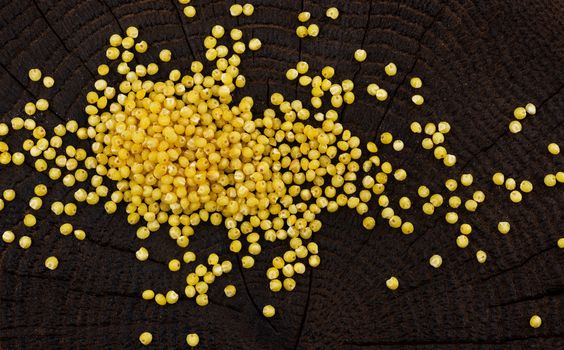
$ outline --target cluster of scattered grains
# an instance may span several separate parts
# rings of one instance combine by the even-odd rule
[[[351,79],[346,79],[339,83],[335,83],[331,80],[334,76],[335,72],[334,68],[329,66],[324,67],[321,71],[321,75],[306,75],[309,71],[309,64],[303,60],[297,63],[295,68],[291,68],[286,71],[286,77],[289,81],[298,79],[298,83],[302,86],[306,87],[311,86],[311,95],[310,104],[315,109],[320,109],[323,105],[323,98],[328,92],[330,96],[330,103],[333,108],[339,108],[346,104],[352,104],[355,100],[355,95],[353,91],[354,85]],[[309,109],[302,108],[302,101],[296,100],[291,103],[299,107],[297,118],[306,121],[310,115]],[[330,110],[325,113],[318,113],[314,114],[314,119],[322,123],[326,118],[326,114],[330,113],[330,118],[336,119],[338,116],[335,110]],[[284,97],[275,93],[274,98],[271,102],[274,103]]]
[[[358,191],[355,184],[362,154],[360,139],[337,122],[338,114],[334,109],[313,116],[322,126],[316,127],[304,123],[312,114],[299,100],[287,101],[281,93],[272,93],[270,102],[276,109],[266,109],[261,117],[254,116],[251,110],[254,100],[245,96],[235,105],[230,94],[246,84],[238,68],[245,46],[240,29],[231,29],[232,51],[220,42],[226,30],[217,24],[205,39],[206,59],[218,67],[209,75],[203,75],[203,63],[196,61],[191,64],[191,74],[185,75],[172,69],[166,82],[156,82],[141,79],[147,74],[151,75],[159,71],[156,62],[129,70],[127,62],[133,53],[124,58],[119,48],[125,39],[114,37],[110,59],[122,58],[117,71],[126,78],[106,95],[107,82],[98,82],[98,91],[88,93],[86,111],[90,125],[84,133],[93,140],[92,151],[97,155],[87,163],[99,176],[114,180],[117,188],[103,206],[111,214],[122,200],[127,203],[128,223],[135,225],[143,223],[137,230],[137,237],[144,241],[165,224],[169,227],[169,235],[181,249],[188,246],[195,227],[203,222],[226,226],[231,241],[230,250],[237,253],[247,251],[241,258],[242,268],[252,268],[262,249],[263,242],[289,241],[289,250],[274,258],[267,274],[271,291],[292,290],[296,287],[296,277],[305,273],[306,264],[313,268],[320,264],[317,244],[311,241],[313,234],[321,229],[321,223],[316,217],[324,208],[331,213],[344,206],[354,209],[361,215],[367,214],[372,194],[377,194],[382,216],[394,228],[400,228],[405,235],[414,232],[413,224],[403,221],[388,205],[389,201],[383,193],[390,174],[398,181],[404,181],[407,175],[404,169],[395,169],[374,154],[362,164],[362,170],[368,174],[374,166],[381,168],[375,176],[365,175],[362,180],[363,189]],[[320,76],[308,77],[308,62],[301,61],[285,74],[289,80],[299,79],[301,86],[312,86],[312,106],[319,109],[324,91],[331,92],[331,105],[335,108],[354,101],[353,82],[345,79],[340,85],[331,82],[334,72],[333,67],[324,67]],[[208,304],[207,291],[216,278],[232,270],[229,260],[219,264],[217,255],[213,254],[207,259],[210,269],[201,263],[186,278],[185,295],[202,307]],[[158,305],[177,303],[178,292],[155,293],[146,289],[143,299],[154,299]],[[150,257],[147,248],[141,246],[136,253],[137,260],[144,261]],[[172,258],[167,265],[173,273],[180,269],[181,261]],[[80,188],[74,195],[78,201],[88,201],[88,193]],[[373,217],[365,216],[363,226],[370,230],[377,224]],[[168,49],[159,53],[160,61],[169,62],[172,55]],[[261,48],[259,39],[251,39],[247,45],[252,51]],[[408,197],[400,199],[400,205],[404,210],[412,206]],[[380,137],[383,144],[393,143],[391,134],[385,133]],[[392,146],[397,152],[403,150],[403,142],[395,139]],[[229,286],[224,289],[226,296],[234,296],[237,288]],[[95,200],[108,194],[108,189],[93,194]],[[195,254],[184,255],[184,263],[195,261]],[[376,144],[368,144],[369,153],[377,153]],[[330,180],[330,186],[325,183],[326,175]]]
[[[148,44],[140,39],[137,27],[127,28],[125,37],[113,34],[105,56],[111,61],[117,61],[116,73],[124,78],[114,88],[104,77],[111,72],[107,63],[98,67],[99,78],[86,96],[87,105],[85,109],[89,126],[81,127],[74,120],[56,126],[51,137],[31,119],[12,118],[13,130],[31,130],[34,138],[25,140],[23,147],[35,159],[35,168],[72,189],[75,202],[95,205],[101,202],[108,215],[116,212],[119,203],[126,202],[127,222],[138,226],[137,237],[144,241],[166,224],[170,236],[181,249],[188,246],[195,227],[203,222],[226,226],[231,241],[230,250],[234,252],[248,251],[241,258],[242,268],[252,268],[264,242],[289,241],[289,250],[273,259],[267,274],[271,291],[295,290],[297,276],[305,274],[307,265],[313,268],[320,265],[319,249],[311,237],[322,228],[317,216],[324,208],[331,213],[344,206],[354,209],[361,215],[366,215],[372,194],[378,195],[383,216],[393,228],[401,228],[405,234],[413,233],[413,224],[402,221],[388,205],[387,197],[383,193],[390,174],[399,182],[406,178],[405,169],[394,170],[389,162],[381,162],[374,143],[367,147],[372,156],[362,164],[362,170],[368,174],[374,165],[382,170],[374,176],[365,175],[362,180],[363,189],[357,191],[356,184],[362,154],[360,139],[337,122],[338,113],[332,109],[314,116],[322,125],[317,128],[304,123],[311,115],[299,100],[286,101],[281,93],[272,94],[271,103],[277,109],[266,109],[261,117],[253,116],[251,109],[254,103],[251,97],[243,97],[237,105],[230,94],[237,88],[244,87],[246,82],[238,67],[246,47],[255,51],[262,45],[255,37],[244,44],[240,29],[231,29],[232,51],[221,42],[226,30],[217,24],[203,43],[207,50],[205,57],[217,67],[208,75],[203,75],[204,64],[195,60],[190,67],[191,73],[184,75],[173,69],[165,82],[147,79],[159,71],[158,63],[130,65],[135,56],[147,52]],[[353,81],[345,80],[339,84],[331,82],[335,70],[331,67],[323,67],[321,76],[307,77],[308,63],[301,61],[286,75],[295,79],[300,73],[302,86],[311,85],[314,98],[328,91],[332,94],[331,105],[335,108],[354,101]],[[202,307],[208,304],[207,291],[216,278],[231,271],[231,261],[220,262],[216,253],[208,256],[208,266],[199,263],[186,277],[185,295]],[[154,300],[159,305],[174,304],[181,298],[176,290],[159,293],[147,289],[141,294],[144,300]],[[54,201],[49,207],[55,215],[75,216],[77,204]],[[91,139],[92,157],[86,149],[63,145],[63,138],[71,133],[81,140]],[[62,235],[84,240],[87,234],[66,221],[58,228]],[[40,210],[48,188],[40,183],[29,203],[31,210]],[[21,165],[26,157],[21,153],[15,153],[3,162]],[[148,260],[150,253],[146,247],[139,247],[135,255],[139,261]],[[164,48],[158,55],[160,62],[171,62],[172,52]],[[177,258],[168,262],[169,271],[178,272],[183,264]],[[58,259],[52,255],[44,261],[48,269],[57,269]],[[1,206],[15,198],[14,190],[5,190]],[[31,246],[31,237],[23,235],[18,243],[24,250]],[[370,230],[377,224],[373,217],[365,216],[363,226]],[[182,261],[187,264],[197,260],[194,252],[185,252]],[[28,228],[36,225],[34,214],[26,214],[24,223]],[[228,285],[223,291],[228,298],[236,295],[236,286]],[[16,239],[14,232],[6,231],[2,237],[5,243]],[[142,344],[149,344],[153,338],[147,331],[140,336]],[[265,317],[275,316],[274,307],[267,305],[264,310]],[[399,201],[404,210],[412,206],[406,196]],[[395,140],[392,147],[397,151],[403,150],[403,141]],[[391,134],[381,136],[383,144],[391,143]],[[8,144],[2,143],[2,155],[9,152]],[[8,125],[0,127],[3,136],[8,133]],[[113,193],[106,184],[106,179],[115,186]],[[312,98],[314,109],[322,106]],[[188,344],[198,343],[191,337]]]
[[[372,83],[367,86],[367,92],[370,96],[374,96],[378,101],[385,101],[388,97],[388,92],[384,89],[379,87],[376,83]]]
[[[368,153],[372,155],[367,160],[362,163],[362,170],[367,173],[362,179],[363,190],[359,193],[361,201],[365,203],[369,202],[373,194],[377,196],[376,201],[378,205],[382,208],[380,212],[381,217],[386,220],[391,228],[400,229],[404,234],[408,235],[414,232],[414,226],[411,222],[403,220],[394,210],[390,205],[390,199],[384,192],[386,185],[391,178],[399,182],[405,181],[407,177],[407,172],[402,168],[398,168],[394,170],[392,164],[386,161],[382,162],[380,158],[376,154],[378,151],[378,146],[373,142],[368,142],[366,146]],[[380,135],[380,144],[385,145],[392,144],[393,150],[400,151],[404,148],[402,140],[393,140],[393,135],[389,132],[385,132]],[[399,199],[398,203],[401,209],[408,210],[411,206],[411,200],[404,196]],[[375,225],[375,220],[371,217],[366,217],[363,222],[364,227],[371,230]],[[374,176],[370,175],[374,166],[379,168],[380,171],[377,171]],[[364,210],[358,214],[363,214]]]
[[[303,25],[299,25],[296,29],[296,35],[300,38],[304,38],[309,36],[313,37],[317,37],[319,34],[319,28],[317,24],[312,23],[307,26]],[[310,12],[305,11],[298,14],[298,21],[304,24],[310,20],[311,16]],[[338,15],[338,9],[337,11],[337,17]],[[334,15],[334,12],[331,13]]]
[[[45,111],[49,108],[49,104],[47,100],[41,98],[35,102],[29,102],[25,104],[24,109],[25,114],[29,116],[33,116],[38,111]],[[28,76],[30,80],[36,82],[41,80],[42,74],[41,70],[38,68],[33,68],[28,71]],[[47,88],[51,88],[54,84],[54,79],[48,75],[43,78],[43,85]],[[17,129],[17,125],[15,128],[13,124],[13,129]],[[28,123],[34,122],[33,120],[29,119],[31,121]]]
[[[544,184],[548,187],[552,187],[556,186],[557,183],[564,183],[564,173],[563,171],[559,171],[555,173],[550,173],[545,175],[543,180]],[[560,148],[558,144],[556,143],[550,143],[547,148],[550,154],[555,156],[560,154]]]
[[[460,175],[460,181],[451,178],[445,181],[445,188],[452,194],[448,198],[448,207],[444,219],[448,224],[455,225],[459,223],[459,215],[457,210],[460,208],[464,199],[454,193],[459,189],[459,183],[464,187],[469,187],[473,185],[474,181],[473,175],[469,173],[465,173]],[[439,193],[431,194],[430,189],[426,186],[422,185],[418,189],[417,193],[420,198],[430,198],[422,205],[422,212],[428,215],[433,215],[438,208],[442,207],[445,202],[444,196]],[[485,193],[480,190],[472,191],[472,196],[464,201],[464,208],[469,212],[474,212],[478,209],[479,205],[485,201]],[[468,237],[472,232],[472,226],[467,223],[462,223],[459,227],[460,234],[456,237],[456,243],[459,248],[466,248],[470,242]]]
[[[456,163],[457,159],[455,155],[449,154],[443,144],[445,141],[445,135],[449,133],[451,127],[449,123],[445,121],[442,121],[437,124],[429,122],[422,126],[419,122],[413,121],[410,126],[410,130],[414,133],[419,134],[423,133],[427,135],[421,142],[422,149],[433,150],[434,157],[438,160],[442,160],[444,165],[448,167],[453,167]]]
[[[210,285],[214,282],[216,278],[228,273],[232,270],[232,266],[231,262],[227,260],[220,263],[218,255],[214,253],[209,255],[207,260],[210,271],[205,265],[200,264],[195,267],[194,272],[187,274],[186,281],[187,284],[184,291],[187,298],[195,298],[196,303],[200,306],[206,306],[208,302],[207,292]],[[226,287],[224,291],[227,297],[235,296],[236,290],[235,285],[228,288]],[[188,263],[196,260],[195,253],[189,252],[191,256],[184,258],[184,262]]]
[[[374,96],[378,101],[383,101],[387,100],[388,96],[388,92],[384,89],[379,87],[376,83],[372,83],[367,86],[367,92],[370,96]],[[385,74],[388,76],[395,76],[397,73],[397,67],[392,61],[384,67]],[[361,57],[356,57],[360,50],[358,50],[355,53],[355,59],[360,62],[365,60],[366,54],[364,50],[361,50],[364,54],[363,55],[359,54],[359,56]],[[359,58],[363,58],[360,61]]]
[[[528,193],[532,192],[533,188],[533,184],[528,180],[522,180],[517,188],[517,183],[515,179],[510,177],[506,178],[504,174],[500,172],[495,172],[492,177],[493,184],[500,186],[504,186],[506,190],[510,191],[509,197],[512,202],[517,203],[522,202],[522,193]]]
[[[410,80],[410,86],[414,89],[420,89],[423,85],[421,78],[417,77],[412,77]],[[424,102],[424,98],[422,95],[418,94],[414,94],[411,98],[411,100],[414,104],[419,106],[423,104]],[[413,127],[412,130],[413,132]]]
[[[533,116],[536,114],[536,106],[531,103],[527,103],[525,107],[519,107],[515,108],[513,112],[514,120],[510,122],[508,128],[511,133],[518,133],[522,131],[522,125],[521,120],[524,120],[528,115]]]
[[[57,155],[57,149],[62,146],[61,131],[61,126],[56,127],[54,131],[56,135],[48,139],[46,130],[32,119],[23,119],[15,116],[10,123],[13,130],[31,132],[32,138],[25,139],[22,144],[22,149],[30,154],[32,158],[35,158],[34,167],[38,172],[45,172],[52,161],[56,166],[49,169],[48,176],[54,180],[59,179],[61,175],[61,168],[71,173],[66,175],[63,182],[67,179],[75,179],[72,172],[77,168],[78,160],[81,156],[86,157],[86,151],[69,146],[65,149],[66,155]],[[34,211],[40,210],[43,206],[44,198],[48,192],[47,185],[38,183],[33,190],[34,196],[29,199],[28,204],[29,208]],[[7,166],[10,162],[16,165],[22,165],[25,159],[24,154],[19,152],[9,153],[9,148],[6,143],[0,142],[2,164]],[[30,231],[37,225],[37,217],[32,213],[26,213],[23,218],[23,226]],[[16,198],[16,192],[12,189],[7,189],[2,192],[3,199],[0,199],[0,211],[4,205],[4,201],[11,202]],[[32,238],[28,235],[22,235],[17,242],[22,249],[28,249],[32,244]],[[45,266],[52,271],[58,267],[58,258],[51,256],[45,260]],[[14,231],[5,231],[2,239],[6,243],[12,243],[16,238]],[[41,76],[34,69],[29,72],[31,80],[38,80]],[[8,135],[8,125],[1,123],[0,130],[2,135]],[[53,211],[63,213],[63,206],[59,208],[55,203],[52,204]],[[85,178],[83,171],[76,173],[79,180]],[[69,209],[72,207],[68,206],[64,208],[70,215],[75,214]],[[46,76],[43,81],[51,81]],[[68,129],[72,129],[72,122]],[[72,157],[67,160],[67,156]]]
[[[242,14],[246,16],[251,16],[254,12],[254,7],[251,3],[247,3],[243,5],[237,4],[235,4],[230,7],[230,14],[235,17],[239,16]]]

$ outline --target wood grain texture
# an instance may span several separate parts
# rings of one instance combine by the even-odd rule
[[[233,1],[192,1],[199,14],[191,20],[183,16],[176,0],[1,0],[0,11],[0,121],[22,114],[24,102],[42,97],[50,100],[51,109],[35,117],[48,127],[73,117],[85,122],[83,97],[91,86],[110,34],[134,24],[153,48],[141,60],[154,60],[159,49],[172,48],[174,58],[162,71],[176,67],[186,70],[192,59],[203,59],[202,39],[215,23],[238,27],[263,41],[263,50],[246,55],[241,68],[249,83],[242,93],[255,97],[255,112],[264,110],[269,93],[280,91],[290,98],[307,98],[307,90],[285,80],[284,71],[302,59],[318,72],[325,64],[337,67],[337,79],[354,78],[358,102],[343,109],[342,122],[366,142],[389,130],[407,144],[403,153],[384,149],[381,156],[407,169],[408,181],[389,187],[391,199],[407,194],[415,201],[408,215],[416,225],[415,233],[406,237],[380,220],[374,232],[363,231],[360,217],[347,210],[323,216],[324,228],[316,237],[322,260],[320,267],[302,276],[294,293],[270,293],[264,274],[267,263],[283,246],[266,246],[254,269],[242,271],[236,264],[234,271],[211,286],[210,305],[202,309],[189,299],[164,308],[140,299],[142,289],[182,288],[184,274],[167,272],[166,262],[181,251],[163,234],[148,241],[152,259],[141,265],[133,255],[139,244],[121,209],[113,217],[105,214],[101,205],[79,208],[79,215],[69,220],[89,234],[83,242],[59,235],[56,226],[61,221],[49,212],[50,201],[40,210],[38,228],[31,231],[33,246],[27,251],[0,242],[0,349],[139,349],[138,335],[146,329],[154,334],[153,349],[185,348],[185,334],[196,331],[204,349],[564,349],[564,253],[555,246],[564,226],[562,184],[549,190],[541,183],[545,173],[563,170],[562,156],[552,158],[546,150],[547,143],[564,141],[564,4],[560,1],[381,0],[283,1],[253,0],[255,16],[232,18],[227,11]],[[456,227],[446,224],[440,215],[424,217],[414,191],[421,183],[442,192],[444,179],[472,171],[476,186],[459,191],[464,196],[479,188],[488,196],[476,213],[460,217],[474,226],[469,249],[461,250],[455,246]],[[15,188],[19,198],[0,213],[0,231],[12,228],[18,235],[26,231],[21,222],[35,183],[48,183],[50,200],[71,200],[71,191],[35,172],[29,158],[23,167],[0,167],[0,189]],[[421,137],[408,131],[410,121],[449,121],[453,129],[446,139],[446,148],[458,156],[458,165],[448,171],[419,145]],[[223,229],[201,225],[191,245],[200,256],[215,251],[235,261]],[[508,192],[491,184],[490,177],[497,170],[519,179],[531,179],[536,188],[518,205],[509,202]],[[506,131],[514,108],[529,101],[537,104],[537,116],[525,120],[523,133],[515,135]],[[294,34],[300,10],[308,10],[321,29],[319,37],[300,40]],[[423,78],[426,103],[419,108],[410,103],[409,77],[414,74]],[[55,77],[56,86],[48,90],[27,78],[27,70],[36,65]],[[376,81],[390,92],[390,100],[378,104],[364,92],[366,84]],[[51,273],[44,270],[43,261],[49,255],[59,256],[60,268]],[[500,219],[511,221],[512,233],[501,237],[494,228]],[[267,320],[259,314],[263,304],[277,305],[277,317]],[[392,274],[400,278],[400,288],[392,294],[383,283]],[[384,79],[383,67],[392,60],[398,65],[398,75]],[[434,252],[443,255],[444,265],[436,271],[427,262]],[[331,5],[342,10],[339,19],[331,22],[323,13]],[[239,288],[236,298],[225,299],[222,290],[230,282]],[[355,50],[362,47],[369,53],[363,65],[351,59]],[[537,312],[544,319],[541,329],[529,328],[529,317]],[[480,266],[473,256],[478,248],[488,252],[488,262]],[[12,148],[20,145],[25,138],[21,133],[6,139]]]

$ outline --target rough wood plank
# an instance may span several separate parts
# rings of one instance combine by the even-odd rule
[[[0,121],[21,114],[26,101],[42,97],[50,98],[52,109],[38,116],[50,127],[69,117],[82,118],[83,100],[109,34],[135,24],[144,38],[157,49],[171,47],[175,58],[167,67],[186,66],[194,58],[203,58],[202,38],[216,22],[239,27],[264,41],[263,49],[245,60],[241,68],[250,83],[243,91],[257,99],[256,110],[263,109],[269,92],[280,91],[289,96],[305,96],[306,90],[284,79],[283,72],[301,58],[317,71],[327,64],[337,67],[337,79],[352,78],[361,87],[376,80],[394,95],[387,103],[376,103],[360,88],[355,105],[345,108],[343,123],[366,142],[385,130],[400,136],[407,145],[403,153],[382,150],[387,159],[408,169],[408,182],[392,188],[391,196],[412,195],[421,183],[439,191],[445,179],[459,174],[462,170],[474,173],[476,186],[487,193],[487,202],[475,214],[462,217],[474,225],[471,247],[463,252],[454,245],[455,229],[435,217],[428,219],[418,210],[410,210],[418,231],[407,238],[382,223],[373,233],[363,231],[360,218],[346,211],[324,217],[325,226],[316,239],[320,246],[322,265],[299,280],[295,293],[271,294],[263,275],[268,260],[280,247],[266,248],[255,270],[235,271],[212,286],[210,305],[202,310],[189,300],[162,309],[137,297],[143,288],[181,288],[183,279],[166,271],[166,260],[179,251],[166,237],[157,237],[150,243],[152,260],[140,265],[132,255],[139,245],[122,212],[107,217],[100,206],[79,209],[80,215],[70,220],[89,232],[84,243],[59,236],[48,202],[41,211],[32,249],[26,251],[0,243],[0,349],[139,349],[138,334],[147,329],[155,335],[153,349],[182,348],[187,331],[199,332],[203,349],[332,349],[561,348],[564,343],[564,256],[554,243],[562,233],[562,188],[546,189],[541,179],[548,171],[562,170],[562,158],[548,157],[546,143],[564,140],[564,22],[564,7],[560,1],[343,1],[252,1],[256,9],[253,17],[232,19],[228,14],[229,1],[193,1],[199,13],[193,20],[178,14],[182,7],[174,1],[62,0],[0,1]],[[30,177],[32,162],[25,167],[1,169],[0,189],[15,187],[19,198],[0,214],[0,231],[10,228],[22,231],[21,219],[34,184],[41,179],[59,199],[72,198],[67,189],[41,175]],[[459,166],[448,172],[419,147],[420,138],[407,130],[411,120],[449,121],[454,126],[445,143],[459,158]],[[495,169],[534,181],[535,189],[520,205],[509,204],[506,193],[488,180]],[[202,226],[193,242],[194,250],[230,256],[223,230]],[[506,129],[514,106],[529,101],[538,105],[537,117],[526,120],[522,134],[510,135]],[[309,10],[321,29],[319,38],[299,41],[294,33],[298,11]],[[412,73],[423,77],[426,102],[422,108],[413,107],[405,82]],[[57,79],[55,88],[46,90],[28,81],[27,69],[38,65]],[[259,315],[256,306],[274,301],[279,315],[269,322]],[[512,222],[512,233],[502,238],[494,229],[500,216]],[[43,259],[52,253],[60,257],[60,268],[53,272],[44,272]],[[401,288],[392,294],[382,284],[391,273],[400,276]],[[438,271],[428,266],[428,257],[437,251],[443,256],[444,264]],[[238,286],[238,296],[228,301],[222,295],[223,286],[229,282]],[[391,60],[399,66],[397,77],[384,79],[383,68]],[[368,60],[361,65],[352,60],[352,53],[361,46],[368,52]],[[323,15],[329,5],[341,8],[341,18],[332,22]],[[544,325],[535,331],[527,325],[532,313],[541,314]],[[473,253],[480,248],[488,251],[488,263],[477,265]],[[9,139],[10,146],[22,143],[23,136]]]

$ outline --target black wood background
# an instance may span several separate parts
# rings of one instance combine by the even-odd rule
[[[562,156],[550,156],[545,148],[549,142],[564,142],[564,4],[560,1],[415,1],[279,1],[253,0],[255,16],[234,18],[227,12],[233,1],[191,1],[199,13],[192,20],[181,15],[182,6],[173,0],[21,0],[0,2],[0,119],[5,122],[22,113],[25,102],[45,96],[52,107],[34,118],[49,127],[73,117],[83,122],[84,95],[91,88],[109,36],[135,24],[152,48],[142,61],[156,60],[159,49],[170,48],[175,58],[162,71],[178,67],[186,71],[194,58],[203,60],[203,38],[214,24],[237,26],[263,41],[263,50],[245,54],[242,70],[250,82],[243,92],[254,97],[258,114],[273,91],[281,91],[289,98],[307,98],[307,90],[284,79],[284,72],[301,59],[318,72],[325,64],[336,67],[338,79],[354,79],[358,102],[343,109],[342,123],[367,142],[386,130],[403,139],[407,147],[399,154],[384,146],[381,156],[408,169],[407,182],[388,186],[392,200],[409,194],[415,207],[404,215],[416,224],[416,232],[406,237],[380,220],[374,232],[363,231],[360,217],[347,210],[324,218],[324,229],[314,237],[321,250],[322,265],[299,278],[295,292],[271,294],[264,273],[268,261],[284,247],[267,245],[254,270],[237,269],[211,286],[210,305],[202,309],[184,298],[175,305],[164,307],[139,299],[144,288],[181,290],[187,268],[176,274],[167,271],[166,262],[182,253],[166,235],[154,235],[148,243],[152,259],[140,264],[133,255],[139,244],[121,209],[113,217],[105,214],[101,205],[80,208],[76,218],[55,217],[48,209],[53,200],[72,200],[72,192],[33,170],[31,160],[21,167],[0,167],[0,189],[15,188],[18,199],[0,213],[0,230],[13,229],[18,236],[27,232],[35,239],[30,250],[0,243],[0,349],[139,349],[138,335],[145,330],[154,333],[153,349],[185,348],[185,334],[197,331],[202,349],[452,349],[473,348],[512,349],[564,349],[564,252],[555,245],[563,230],[562,184],[548,190],[542,183],[543,175],[563,169]],[[457,227],[444,223],[444,208],[431,218],[423,216],[415,190],[421,183],[444,193],[443,180],[472,171],[476,185],[457,194],[464,196],[480,188],[488,196],[476,213],[459,212],[462,220],[474,225],[470,246],[465,251],[456,247]],[[423,122],[446,120],[453,126],[445,141],[447,149],[458,156],[458,165],[449,170],[420,147],[421,136],[408,132],[412,120]],[[191,246],[202,258],[214,251],[234,261],[224,230],[201,225]],[[518,179],[530,179],[536,187],[520,204],[510,203],[507,191],[492,184],[490,178],[496,170]],[[34,184],[47,183],[50,190],[36,228],[27,231],[21,222]],[[530,101],[537,105],[537,116],[525,120],[523,133],[513,135],[506,130],[514,108]],[[297,15],[303,9],[312,12],[312,21],[321,27],[319,38],[296,38]],[[408,81],[413,74],[423,78],[426,103],[420,108],[411,103]],[[26,78],[28,69],[36,65],[55,78],[56,86],[48,90]],[[87,231],[85,242],[59,235],[57,225],[66,220]],[[366,94],[365,86],[375,81],[390,92],[389,100],[380,104]],[[55,272],[46,271],[42,263],[48,255],[58,255],[61,264]],[[269,321],[261,316],[262,305],[269,303],[276,305],[278,315]],[[331,4],[342,10],[339,19],[331,22],[323,13]],[[223,297],[223,287],[230,282],[236,285],[239,293],[232,300]],[[495,230],[499,220],[511,221],[512,231],[504,237]],[[384,77],[383,66],[392,60],[399,66],[394,78]],[[445,260],[440,270],[429,267],[428,258],[436,252]],[[393,293],[383,283],[391,275],[399,276],[400,288]],[[362,46],[369,54],[362,65],[353,60],[353,52]],[[27,136],[21,132],[6,138],[12,147],[19,147]],[[531,314],[541,315],[543,327],[534,330],[528,325]],[[474,257],[478,248],[488,252],[488,261],[480,266]]]

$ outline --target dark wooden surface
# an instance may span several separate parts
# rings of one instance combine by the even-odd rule
[[[354,78],[358,102],[343,111],[342,122],[366,142],[387,130],[403,139],[407,147],[400,154],[383,147],[381,156],[408,169],[408,181],[388,187],[392,199],[409,194],[415,207],[405,215],[417,225],[415,233],[406,237],[379,219],[374,232],[363,231],[360,217],[347,210],[324,218],[324,228],[315,237],[322,260],[320,267],[298,279],[295,292],[270,294],[264,271],[272,256],[284,247],[267,245],[253,270],[235,270],[211,286],[210,305],[203,309],[186,299],[165,308],[139,298],[142,289],[182,289],[185,273],[168,273],[165,261],[182,253],[164,234],[150,239],[151,260],[140,264],[133,255],[139,244],[121,209],[113,216],[106,215],[101,206],[79,208],[78,216],[68,219],[54,216],[48,209],[53,200],[72,200],[71,191],[32,170],[30,159],[22,167],[0,167],[0,189],[16,188],[18,199],[0,213],[0,230],[13,229],[18,236],[27,231],[34,239],[30,250],[0,243],[0,349],[139,349],[138,335],[143,331],[153,332],[153,349],[185,348],[185,334],[198,332],[202,349],[473,349],[564,349],[564,253],[555,243],[564,234],[562,185],[549,189],[542,184],[544,174],[563,169],[562,156],[551,157],[546,150],[548,142],[564,142],[564,4],[560,1],[283,1],[251,0],[256,9],[254,17],[234,19],[227,13],[232,1],[192,1],[199,14],[188,20],[175,0],[92,0],[4,0],[0,2],[0,120],[23,114],[24,103],[43,96],[51,102],[50,110],[34,118],[49,127],[73,117],[83,122],[84,95],[91,87],[109,35],[135,24],[152,47],[145,60],[156,59],[157,49],[170,48],[175,58],[163,70],[179,67],[186,71],[191,60],[204,58],[202,40],[214,24],[240,28],[263,41],[263,50],[245,55],[242,70],[250,82],[243,92],[256,98],[255,114],[264,109],[269,93],[279,91],[290,97],[307,98],[307,91],[284,79],[284,72],[302,58],[317,72],[326,64],[336,67],[338,79]],[[469,248],[462,250],[455,246],[457,227],[444,223],[444,209],[432,217],[424,217],[414,191],[421,183],[444,193],[443,180],[472,171],[476,184],[458,195],[481,189],[487,194],[486,203],[473,214],[460,211],[461,219],[474,225]],[[458,156],[458,165],[448,170],[419,145],[421,137],[408,131],[412,121],[449,121],[453,129],[446,139],[446,148]],[[213,250],[234,261],[224,230],[201,225],[191,246],[202,258]],[[509,203],[508,192],[490,183],[494,170],[519,179],[530,179],[536,188],[519,204]],[[26,230],[21,223],[34,184],[44,181],[50,190],[36,229]],[[514,108],[530,101],[537,105],[538,115],[525,121],[523,133],[515,135],[506,131]],[[308,10],[321,29],[319,37],[300,40],[294,34],[300,9]],[[408,78],[415,73],[423,79],[426,104],[417,108],[409,100]],[[56,78],[55,88],[48,90],[26,78],[28,69],[36,65]],[[56,225],[67,219],[89,234],[84,242],[59,235]],[[391,92],[389,101],[379,104],[365,93],[365,85],[375,81]],[[42,261],[49,255],[58,255],[61,264],[55,272],[46,271]],[[263,304],[275,304],[277,316],[268,321],[259,314]],[[391,60],[398,65],[398,76],[385,79],[382,67]],[[400,289],[391,293],[383,283],[392,273],[400,279]],[[323,13],[330,4],[342,10],[338,21],[328,20]],[[236,285],[239,293],[232,300],[223,297],[223,287],[230,282]],[[444,265],[436,271],[427,262],[434,252],[443,255]],[[369,53],[362,66],[352,59],[353,52],[361,46]],[[511,232],[504,237],[495,230],[499,220],[511,221]],[[7,138],[11,146],[18,148],[27,136],[20,132]],[[534,330],[528,325],[531,314],[541,315],[543,327]],[[474,259],[477,249],[488,251],[488,261],[482,266]]]

